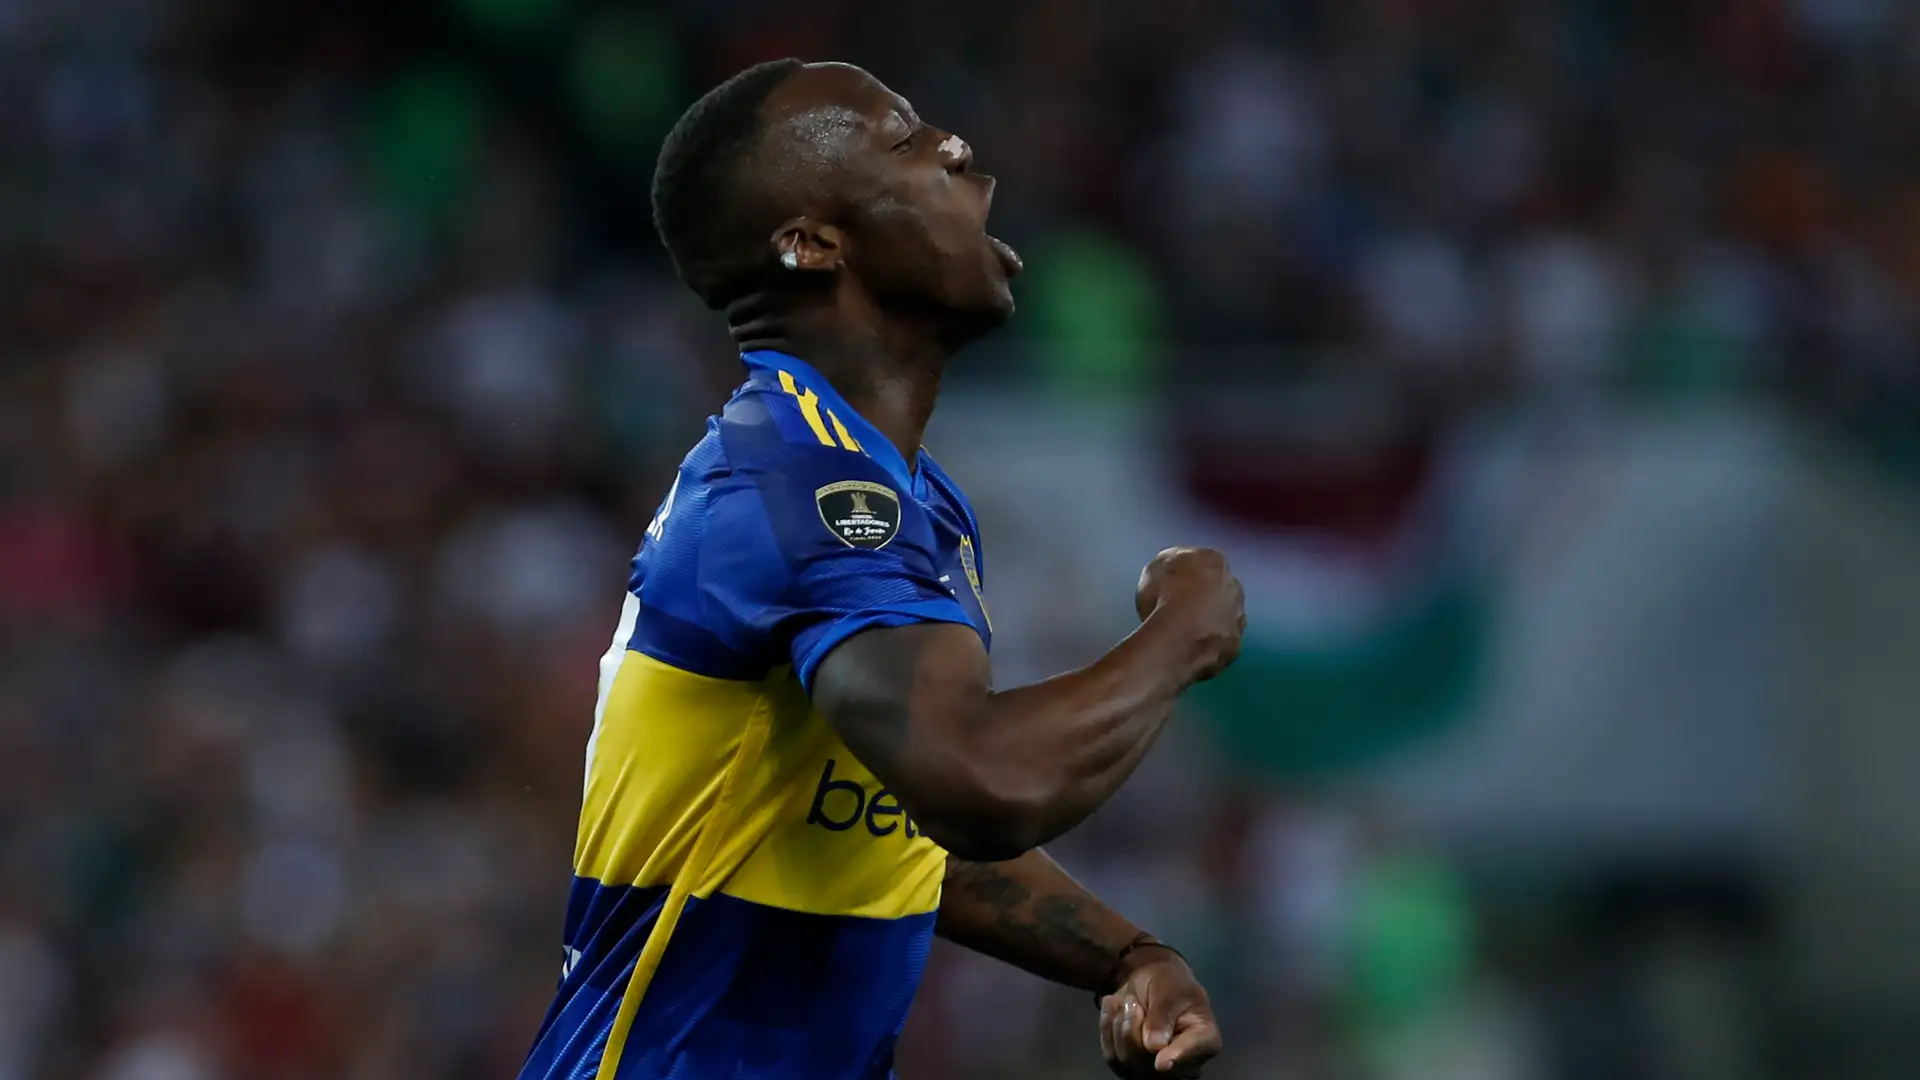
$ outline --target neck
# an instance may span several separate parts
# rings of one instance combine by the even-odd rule
[[[751,312],[732,311],[735,341],[743,352],[763,349],[783,352],[806,361],[870,424],[886,436],[912,468],[933,411],[951,348],[926,329],[886,318],[848,319],[827,308],[804,312],[752,316]]]

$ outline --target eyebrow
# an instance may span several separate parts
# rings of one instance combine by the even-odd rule
[[[875,128],[876,132],[887,138],[892,138],[897,135],[910,136],[920,127],[913,118],[897,109],[890,110]]]

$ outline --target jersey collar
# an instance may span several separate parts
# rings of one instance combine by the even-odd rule
[[[903,487],[919,496],[923,493],[924,470],[910,466],[891,441],[854,409],[824,377],[807,363],[789,354],[774,350],[755,350],[742,354],[742,359],[750,371],[774,373],[784,370],[816,394],[824,405],[832,410],[850,430],[868,456],[879,463],[900,481]]]

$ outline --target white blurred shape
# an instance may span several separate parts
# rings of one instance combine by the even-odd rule
[[[1733,344],[1757,355],[1759,339],[1766,329],[1766,300],[1763,294],[1763,270],[1754,254],[1735,247],[1722,245],[1705,245],[1691,257],[1689,269],[1694,300],[1707,330]]]
[[[100,1080],[217,1080],[221,1075],[211,1055],[193,1039],[181,1033],[159,1032],[140,1037],[113,1052],[102,1065],[97,1075]]]
[[[302,832],[311,835],[331,835],[348,823],[351,810],[350,766],[346,748],[330,717],[318,707],[298,706],[282,711],[276,729],[255,739],[247,760],[247,785],[258,820],[268,828]]]
[[[1259,911],[1267,936],[1278,948],[1255,965],[1260,977],[1278,985],[1323,989],[1334,984],[1341,976],[1357,854],[1355,836],[1348,820],[1338,814],[1298,808],[1285,811],[1269,806],[1249,843],[1256,877],[1262,884],[1258,894],[1268,899]]]
[[[28,1071],[44,1027],[62,1006],[70,990],[72,981],[71,971],[44,937],[25,927],[0,927],[0,1080],[13,1080],[31,1075]]]
[[[549,297],[529,287],[479,295],[457,306],[436,330],[423,371],[423,392],[459,417],[474,445],[514,455],[537,447],[556,432],[568,415],[573,369],[582,336],[577,317]]]
[[[480,519],[455,536],[443,551],[437,573],[438,598],[441,611],[456,618],[477,617],[501,633],[515,633],[556,628],[601,615],[608,590],[625,580],[624,557],[606,521],[585,507],[563,502]]]
[[[1273,213],[1311,182],[1323,157],[1326,140],[1319,115],[1278,55],[1242,47],[1194,68],[1183,90],[1184,132],[1175,160],[1181,162],[1182,202],[1198,213],[1232,216],[1248,212]]]
[[[1891,0],[1795,0],[1791,5],[1792,12],[1802,24],[1817,35],[1836,45],[1850,47],[1862,45],[1886,28],[1897,6]]]
[[[1389,1035],[1376,1049],[1379,1080],[1544,1080],[1543,1055],[1532,1018],[1512,996],[1494,987],[1481,987],[1443,1003],[1434,1016]]]
[[[357,309],[377,299],[383,290],[395,284],[396,252],[385,249],[365,207],[351,197],[345,156],[336,139],[302,131],[281,137],[259,155],[248,175],[248,194],[254,222],[255,256],[266,293],[277,307],[293,316],[321,317]]]
[[[266,946],[287,953],[310,953],[326,945],[333,937],[340,923],[345,892],[345,874],[338,855],[324,846],[300,841],[276,841],[259,848],[245,869],[241,892],[241,917],[247,933]]]
[[[160,366],[151,355],[137,350],[110,350],[77,362],[71,370],[66,397],[66,418],[72,434],[86,456],[100,463],[119,464],[134,460],[159,442],[166,435],[169,403],[166,382]]]
[[[287,701],[289,681],[282,655],[255,639],[232,636],[204,639],[177,650],[161,676],[161,697],[170,716],[198,737],[217,739],[235,738],[244,735],[261,716],[270,714]]]
[[[283,636],[300,654],[320,664],[334,664],[364,658],[376,653],[389,636],[398,608],[398,585],[391,567],[371,552],[355,546],[332,545],[305,554],[291,570],[280,599],[280,623]]]
[[[1546,387],[1562,389],[1598,381],[1614,357],[1627,307],[1624,282],[1611,256],[1588,238],[1565,233],[1545,236],[1518,249],[1508,267],[1507,296],[1511,331],[1521,368]]]
[[[1441,360],[1458,355],[1470,345],[1479,319],[1469,269],[1458,248],[1438,235],[1417,235],[1392,238],[1363,255],[1359,276],[1361,293],[1368,309],[1390,344],[1419,359]]]

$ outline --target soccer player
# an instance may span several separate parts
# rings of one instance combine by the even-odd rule
[[[663,144],[652,189],[656,225],[686,284],[730,321],[747,377],[681,465],[636,555],[617,632],[602,664],[567,915],[561,986],[521,1074],[523,1080],[884,1079],[934,933],[1100,999],[1099,1042],[1121,1076],[1192,1076],[1221,1046],[1207,996],[1180,955],[1099,902],[1039,850],[1110,798],[1149,751],[1182,690],[1233,662],[1244,624],[1241,589],[1216,551],[1169,549],[1145,568],[1136,597],[1142,625],[1093,665],[1022,689],[992,688],[982,542],[967,499],[920,445],[945,366],[959,348],[1009,317],[1018,256],[984,231],[995,182],[972,169],[971,149],[857,67],[784,61],[748,69],[695,102]]]

